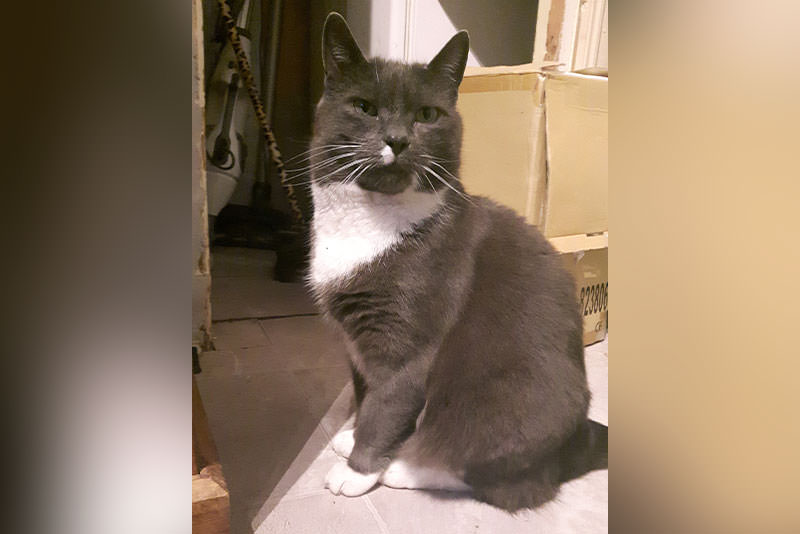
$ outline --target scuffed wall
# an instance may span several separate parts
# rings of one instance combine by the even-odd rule
[[[202,12],[201,0],[193,0],[192,39],[192,345],[204,349],[210,345],[210,325],[211,321],[210,300],[210,272],[208,242],[208,226],[206,192],[206,180],[204,138],[204,112],[205,98],[203,69]]]

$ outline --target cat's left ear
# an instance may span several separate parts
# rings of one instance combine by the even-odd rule
[[[469,50],[469,38],[467,30],[462,30],[450,39],[439,52],[430,62],[427,66],[428,70],[445,76],[453,85],[456,90],[462,80],[467,61]]]

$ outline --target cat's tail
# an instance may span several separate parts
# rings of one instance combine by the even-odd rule
[[[522,468],[522,458],[510,457],[480,465],[472,466],[467,470],[465,480],[473,489],[473,495],[478,499],[513,513],[524,509],[535,508],[551,500],[556,496],[560,484],[583,475],[593,470],[606,469],[608,465],[608,426],[586,419],[558,451],[554,451],[553,455],[532,464],[528,461],[526,467]]]
[[[595,421],[587,420],[586,424],[582,425],[564,445],[559,456],[560,466],[560,481],[564,482],[578,477],[593,470],[608,469],[608,427]]]

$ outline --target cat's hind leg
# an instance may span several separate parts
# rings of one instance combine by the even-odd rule
[[[422,489],[456,491],[467,491],[471,488],[464,482],[463,477],[447,466],[435,459],[427,457],[420,449],[420,435],[416,432],[402,446],[397,455],[381,475],[380,482],[385,486],[398,489]]]
[[[423,489],[457,491],[468,491],[470,488],[457,474],[442,467],[423,466],[410,459],[398,458],[391,463],[381,476],[380,481],[383,485],[398,489]]]

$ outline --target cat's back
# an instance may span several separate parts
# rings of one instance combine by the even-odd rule
[[[589,400],[583,360],[582,325],[573,279],[564,267],[560,256],[539,231],[509,209],[484,198],[474,197],[468,209],[481,216],[470,217],[484,222],[483,236],[472,252],[473,272],[469,294],[457,322],[444,340],[428,379],[428,408],[419,433],[426,450],[448,449],[450,457],[466,464],[485,458],[501,458],[510,450],[528,450],[549,434],[553,440],[562,439],[575,422],[585,417]],[[450,399],[460,399],[456,406]]]
[[[483,212],[484,236],[474,250],[473,277],[470,307],[474,310],[481,310],[480,315],[485,322],[487,317],[502,317],[508,319],[501,330],[516,330],[518,335],[531,341],[532,336],[542,340],[568,340],[570,347],[562,346],[558,352],[568,352],[574,359],[582,355],[582,343],[579,349],[574,341],[581,337],[582,325],[574,280],[564,266],[561,256],[537,228],[529,224],[512,210],[484,197],[475,197],[471,209]]]
[[[485,197],[475,196],[472,209],[481,211],[486,225],[484,236],[476,252],[476,268],[491,268],[495,274],[494,279],[505,275],[511,278],[504,280],[514,286],[521,284],[532,290],[541,284],[553,289],[557,288],[571,292],[567,301],[574,301],[574,283],[568,272],[564,269],[559,253],[535,226],[528,224],[524,219],[511,209]]]
[[[472,208],[485,214],[484,218],[489,223],[494,234],[493,237],[495,241],[510,246],[518,246],[537,254],[557,254],[555,249],[536,227],[526,222],[524,218],[508,207],[486,197],[480,196],[472,196]]]

